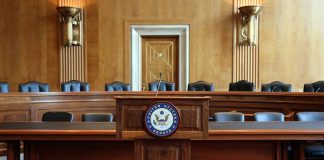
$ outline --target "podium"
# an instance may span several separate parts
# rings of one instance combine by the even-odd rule
[[[115,97],[116,101],[116,110],[117,118],[116,129],[117,139],[130,139],[134,140],[135,150],[135,159],[140,160],[148,159],[152,160],[157,159],[180,160],[186,160],[190,159],[190,150],[191,146],[190,139],[208,139],[208,125],[209,103],[210,97],[177,97],[157,96],[153,97],[149,96],[134,96],[128,97],[119,96]],[[170,115],[174,113],[174,119],[173,123],[177,125],[174,131],[171,135],[165,136],[155,135],[149,132],[151,128],[147,127],[160,120],[162,127],[169,125],[167,122],[171,119],[167,116],[163,116],[169,111],[158,110],[160,107],[171,108]],[[175,114],[172,106],[176,109],[178,115]],[[150,117],[154,117],[151,121],[146,119]]]

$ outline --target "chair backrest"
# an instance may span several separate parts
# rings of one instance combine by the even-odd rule
[[[9,91],[9,86],[7,82],[0,82],[0,93],[8,93]]]
[[[44,113],[42,117],[42,121],[55,122],[72,122],[73,118],[73,114],[72,114],[68,112],[48,112]]]
[[[299,121],[324,121],[324,112],[298,112],[296,115],[296,119]]]
[[[130,84],[125,83],[117,81],[107,84],[105,84],[105,90],[108,91],[130,91],[131,89]]]
[[[110,113],[84,113],[82,116],[82,121],[85,122],[113,122],[113,115]]]
[[[219,122],[235,121],[239,121],[243,122],[244,120],[244,114],[239,112],[216,112],[214,115],[213,120]]]
[[[73,92],[88,91],[90,90],[90,85],[88,83],[77,81],[79,80],[72,80],[68,82],[66,82],[61,84],[61,91],[66,92]]]
[[[245,80],[242,80],[234,83],[230,83],[229,87],[229,91],[253,91],[255,90],[255,86],[254,83],[249,82]]]
[[[175,91],[175,83],[171,82],[167,82],[163,81],[159,82],[160,81],[155,81],[157,82],[153,82],[149,83],[149,91],[157,91],[159,87],[159,91]]]
[[[292,86],[291,84],[287,84],[279,81],[275,81],[267,84],[262,84],[261,91],[264,92],[291,92]]]
[[[312,83],[304,84],[304,92],[324,92],[324,81],[319,81]]]
[[[49,92],[49,84],[47,83],[43,83],[35,81],[30,81],[25,83],[19,84],[19,92]]]
[[[284,115],[283,113],[275,112],[256,112],[258,113],[254,113],[254,115],[255,121],[262,122],[275,121],[279,121],[283,122],[284,120]]]
[[[205,82],[206,81],[196,81],[198,82],[190,83],[188,85],[188,91],[214,91],[214,84]]]

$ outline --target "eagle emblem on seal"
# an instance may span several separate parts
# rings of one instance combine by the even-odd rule
[[[153,135],[154,136],[162,137],[166,137],[172,135],[177,129],[179,125],[180,118],[179,113],[176,107],[172,104],[168,102],[155,102],[157,103],[153,103],[151,106],[150,105],[146,111],[144,120],[147,131]]]
[[[164,115],[166,116],[162,115],[165,113],[162,111],[160,113],[161,115],[154,114],[155,118],[156,119],[152,122],[156,124],[153,125],[158,125],[162,126],[167,125],[167,124],[170,114]]]

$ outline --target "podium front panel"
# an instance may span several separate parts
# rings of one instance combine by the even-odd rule
[[[180,122],[178,127],[174,134],[165,138],[174,139],[191,139],[193,138],[198,139],[203,138],[207,138],[208,134],[208,111],[209,97],[153,97],[146,96],[142,97],[116,97],[117,109],[117,137],[120,138],[130,139],[137,138],[156,138],[147,131],[144,121],[144,117],[147,110],[150,106],[158,102],[164,102],[172,104],[176,107],[180,116]]]

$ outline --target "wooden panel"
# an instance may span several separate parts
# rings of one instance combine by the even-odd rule
[[[202,110],[201,106],[179,106],[178,109],[180,113],[181,121],[180,126],[181,130],[195,131],[199,131],[202,130],[202,114]]]
[[[324,47],[322,43],[324,40],[324,22],[321,20],[324,15],[323,9],[324,5],[323,1],[313,0],[312,1],[306,0],[263,0],[264,9],[262,15],[260,41],[260,83],[268,83],[275,80],[280,80],[284,82],[291,83],[294,91],[303,91],[303,83],[309,83],[324,79],[324,73],[322,60],[324,59],[324,54],[322,54]]]
[[[191,160],[214,160],[217,156],[217,160],[236,160],[240,159],[257,160],[281,160],[280,154],[281,155],[280,149],[275,141],[219,141],[191,141]]]
[[[55,93],[16,93],[0,94],[0,121],[4,121],[6,116],[8,121],[20,121],[24,119],[27,121],[39,121],[43,112],[52,110],[53,111],[63,110],[71,112],[75,114],[75,120],[80,121],[82,113],[89,112],[112,112],[116,118],[116,103],[113,97],[122,95],[127,96],[148,96],[155,97],[155,92],[106,92],[72,93],[63,93],[57,92]],[[212,97],[209,103],[209,116],[212,116],[215,112],[224,111],[236,111],[244,113],[249,120],[253,120],[253,113],[257,112],[268,111],[283,112],[286,116],[286,120],[293,120],[294,116],[294,113],[301,111],[324,111],[323,105],[324,105],[323,97],[324,95],[316,93],[277,93],[273,92],[269,93],[257,92],[160,92],[159,95],[174,97],[185,97],[208,96]],[[182,106],[192,107],[188,110],[180,110],[180,113],[190,115],[193,119],[181,116],[185,121],[186,125],[191,125],[197,127],[190,128],[195,130],[199,128],[201,122],[194,120],[196,116],[199,120],[197,113],[205,111],[198,108],[193,102],[189,100],[179,106],[179,101],[173,104],[177,106],[181,109]],[[143,107],[139,111],[139,113],[128,113],[135,115],[132,120],[139,120],[144,111],[147,106],[139,105],[133,107]],[[133,102],[135,103],[125,105],[132,106],[138,102]],[[141,124],[137,123],[135,128]],[[208,119],[202,119],[202,122]],[[183,130],[186,130],[184,126]]]
[[[7,102],[3,101],[5,103],[0,104],[0,121],[9,121],[7,122],[14,121],[30,121],[31,116],[30,111],[30,105],[26,103],[28,103],[28,101],[21,100],[19,105],[17,102],[19,103],[19,98],[13,98],[16,100],[12,102],[11,103],[9,99]],[[15,103],[16,101],[16,105]]]
[[[34,159],[43,160],[59,160],[57,159],[66,160],[70,159],[87,160],[104,160],[111,159],[126,160],[130,160],[134,159],[134,151],[133,142],[129,141],[83,141],[41,141],[32,143],[34,151],[38,152],[31,152],[35,155],[31,155],[30,159],[33,159],[32,157],[36,157]]]
[[[0,113],[0,115],[3,115],[3,117],[2,121],[29,121],[29,111],[7,111],[4,113]]]
[[[178,48],[178,37],[143,37],[142,40],[142,79],[143,87],[148,88],[148,83],[158,81],[161,77],[163,81],[171,82],[175,82],[177,89],[178,83],[178,55],[179,57]]]
[[[18,84],[33,80],[51,84],[51,90],[55,91],[59,89],[59,70],[58,63],[59,65],[58,38],[58,17],[56,9],[57,5],[57,0],[33,0],[29,1],[21,0],[0,0],[0,15],[3,15],[0,21],[0,32],[1,36],[0,43],[0,81],[4,81],[9,82],[10,91],[13,92],[18,91]]]
[[[123,112],[125,113],[121,116],[125,117],[125,119],[123,122],[124,130],[128,131],[142,131],[144,126],[143,125],[143,117],[145,112],[147,108],[147,106],[145,105],[141,106],[133,105],[124,105]]]
[[[257,89],[259,86],[259,44],[260,46],[259,38],[257,38],[257,45],[250,46],[246,45],[239,45],[239,41],[237,40],[239,35],[238,34],[237,26],[240,22],[240,14],[238,8],[243,6],[252,5],[262,5],[262,0],[234,0],[234,15],[235,13],[233,24],[234,25],[233,30],[233,71],[232,82],[236,82],[240,80],[247,80],[247,81],[255,83]],[[260,34],[258,31],[257,35],[259,36]],[[259,26],[255,28],[258,30]],[[259,21],[256,22],[259,24]]]
[[[0,121],[4,121],[4,117],[8,117],[11,121],[22,120],[24,116],[27,121],[39,121],[43,112],[52,110],[53,111],[63,110],[69,111],[75,114],[75,120],[78,121],[81,119],[81,114],[87,112],[112,112],[116,118],[116,103],[113,97],[122,95],[127,96],[149,96],[154,97],[156,93],[150,92],[106,92],[72,93],[58,93],[16,93],[0,94]],[[286,120],[294,120],[294,113],[302,111],[324,111],[323,105],[324,105],[323,97],[324,95],[316,93],[277,93],[273,92],[269,93],[257,92],[160,92],[159,95],[174,97],[185,97],[208,96],[212,97],[209,103],[209,116],[212,116],[215,112],[224,111],[236,111],[244,113],[249,120],[253,120],[253,113],[257,112],[270,111],[281,112],[286,115]],[[183,106],[189,106],[192,108],[183,112],[193,117],[199,119],[197,115],[200,112],[205,112],[205,111],[197,108],[198,104],[196,105],[191,101],[188,100]],[[199,128],[201,122],[181,116],[185,121],[186,124],[196,126],[190,129]],[[136,115],[133,120],[138,120],[139,116],[143,114],[145,105],[140,112],[134,114]],[[133,106],[135,102],[132,104],[126,104],[129,106]],[[179,106],[178,102],[173,104]],[[134,126],[139,127],[139,123]],[[178,108],[182,108],[181,104]],[[203,121],[208,119],[201,119]],[[134,107],[140,107],[140,105]],[[185,127],[181,129],[185,130]]]
[[[158,140],[154,139],[156,140],[139,140],[135,141],[135,154],[136,160],[161,160],[165,159],[172,160],[189,160],[190,158],[190,141],[188,140]]]
[[[176,132],[168,138],[182,139],[187,138],[187,139],[194,138],[207,138],[207,131],[208,101],[208,97],[148,97],[147,96],[141,97],[134,97],[116,97],[117,101],[117,136],[121,138],[153,138],[146,131],[143,121],[143,119],[145,112],[149,106],[156,102],[162,102],[166,101],[172,103],[177,108],[180,113],[180,124]]]
[[[202,129],[202,125],[201,121],[202,117],[201,116],[202,110],[201,106],[185,106],[180,105],[176,106],[180,114],[181,120],[180,126],[179,130],[186,131],[201,131]],[[139,106],[134,104],[130,105],[123,105],[123,110],[124,114],[121,116],[125,117],[124,121],[124,130],[127,131],[141,131],[143,128],[143,117],[148,106],[148,105],[143,106]]]
[[[118,80],[126,82],[130,82],[130,53],[123,46],[130,47],[130,45],[124,37],[123,25],[126,20],[133,20],[148,24],[165,24],[171,21],[175,24],[183,24],[183,20],[191,21],[190,28],[190,81],[203,80],[217,84],[217,90],[228,90],[228,84],[231,80],[232,64],[232,31],[232,27],[233,2],[228,0],[208,0],[204,1],[196,0],[168,0],[160,1],[138,0],[129,1],[129,0],[110,1],[104,0],[98,0],[98,23],[88,23],[94,27],[99,27],[98,31],[92,34],[99,34],[99,37],[87,38],[91,41],[99,40],[99,47],[94,45],[88,45],[88,50],[99,48],[98,52],[91,52],[88,60],[89,72],[89,81],[93,90],[103,90],[103,84],[107,82]]]

